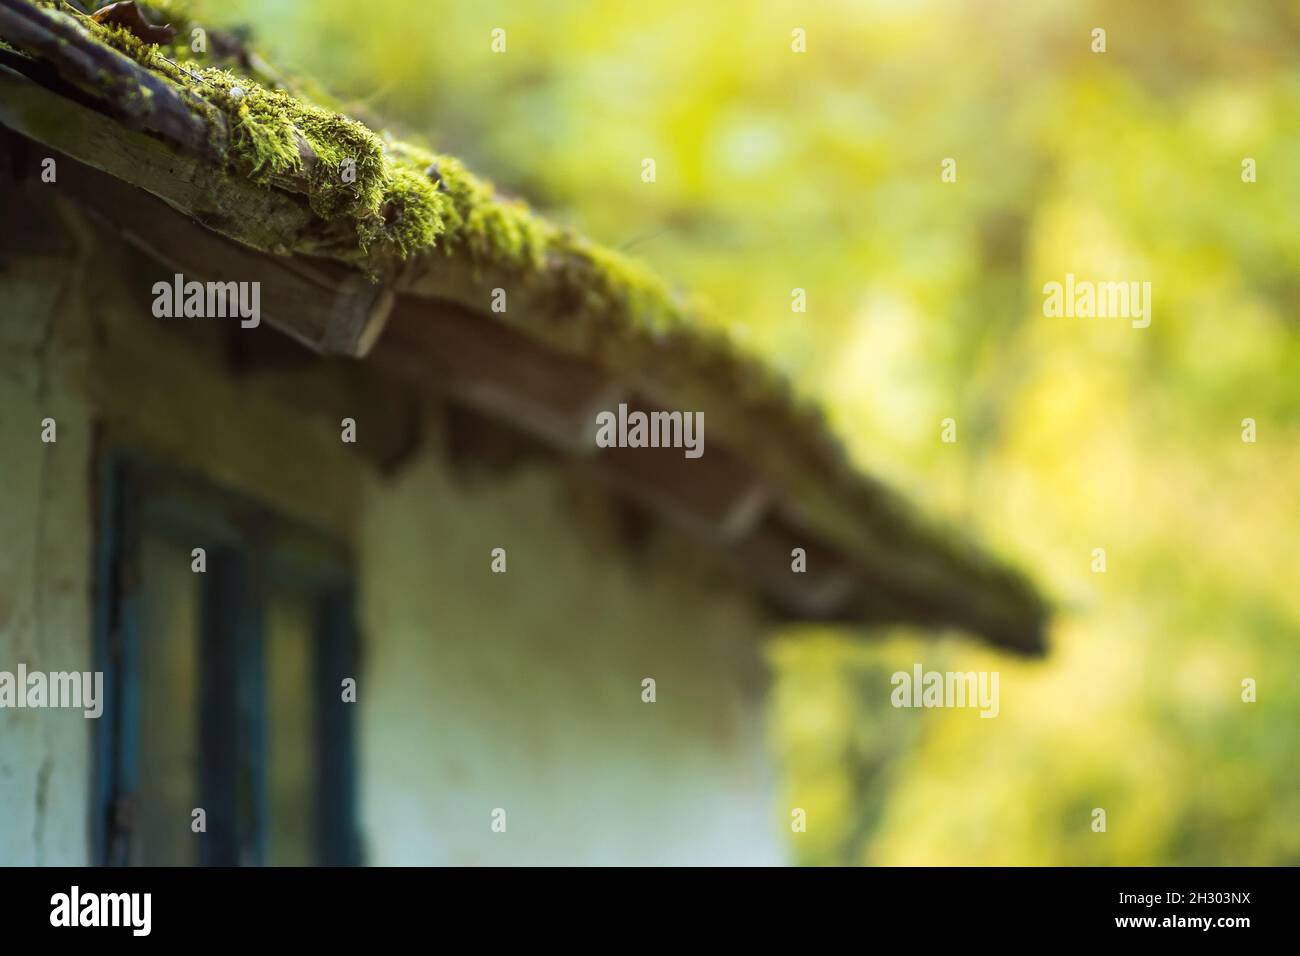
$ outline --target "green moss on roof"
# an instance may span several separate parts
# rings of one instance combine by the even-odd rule
[[[521,203],[499,199],[492,185],[468,172],[460,162],[414,145],[387,139],[357,120],[313,103],[300,93],[270,88],[252,77],[215,63],[215,54],[192,52],[189,42],[191,22],[181,5],[169,4],[153,19],[177,26],[177,41],[164,48],[145,42],[122,27],[100,24],[66,4],[52,0],[39,4],[73,18],[95,40],[128,57],[174,87],[213,132],[227,131],[224,143],[214,138],[212,148],[232,170],[263,186],[287,185],[304,193],[314,214],[329,223],[349,222],[355,231],[355,262],[373,270],[386,258],[404,259],[438,247],[468,253],[475,259],[520,267],[540,265],[546,245],[556,234]],[[102,91],[111,101],[127,107],[152,93],[146,86],[114,87],[115,78],[105,72]]]
[[[212,52],[195,53],[189,43],[193,22],[184,4],[158,0],[148,7],[155,23],[168,22],[176,28],[176,41],[164,47],[144,42],[122,27],[100,24],[59,0],[39,0],[38,4],[75,21],[91,39],[126,56],[172,88],[209,131],[211,152],[231,171],[258,185],[303,193],[313,214],[326,223],[350,227],[354,249],[331,248],[332,253],[375,275],[391,270],[392,263],[437,249],[498,270],[535,271],[553,263],[574,304],[613,323],[663,336],[682,326],[688,315],[661,280],[642,264],[562,230],[534,214],[524,202],[501,197],[490,183],[468,171],[458,159],[379,134],[359,121],[316,103],[295,90],[269,87]],[[151,91],[146,85],[125,83],[105,71],[99,93],[128,112],[147,115]]]
[[[316,217],[351,237],[352,247],[333,242],[327,251],[377,277],[394,271],[397,263],[434,250],[466,259],[471,265],[517,273],[549,272],[545,284],[566,309],[612,329],[659,338],[697,323],[679,300],[648,267],[558,227],[535,215],[524,202],[500,196],[490,183],[468,171],[458,159],[377,133],[360,121],[316,103],[298,91],[268,86],[228,59],[219,59],[213,30],[209,29],[208,52],[192,52],[189,33],[194,25],[183,3],[160,1],[145,6],[155,23],[169,22],[176,30],[175,41],[163,47],[143,41],[122,27],[101,24],[59,0],[38,0],[38,4],[79,27],[84,38],[122,54],[164,84],[208,131],[208,152],[229,171],[259,186],[302,194]],[[121,74],[102,69],[95,92],[148,126],[152,91],[146,83],[126,82]],[[246,219],[248,210],[216,210],[215,221]],[[295,247],[275,243],[268,251],[293,252]],[[308,234],[304,246],[318,238]]]
[[[989,633],[1008,633],[1007,643],[1032,646],[1039,641],[1044,605],[1027,581],[926,520],[896,494],[852,468],[817,406],[796,396],[787,378],[745,353],[698,305],[673,292],[649,267],[536,217],[524,203],[506,198],[452,157],[388,137],[292,88],[253,57],[219,54],[209,28],[209,53],[193,53],[188,45],[192,24],[180,3],[161,3],[178,36],[166,49],[145,43],[122,28],[101,25],[59,0],[38,0],[50,28],[37,45],[18,43],[20,54],[49,58],[71,82],[147,131],[200,158],[227,184],[244,180],[267,192],[266,210],[292,208],[285,225],[249,226],[250,208],[205,210],[205,222],[267,252],[324,254],[399,285],[412,273],[438,272],[435,283],[473,276],[459,291],[480,294],[483,275],[526,290],[535,308],[499,317],[552,344],[578,351],[627,381],[650,382],[682,401],[717,413],[729,428],[727,435],[766,475],[776,476],[805,516],[882,580],[907,563],[906,577],[930,596],[952,588],[968,620]],[[88,77],[82,58],[63,54],[70,37],[97,55],[101,70]],[[455,259],[456,269],[430,270],[427,265],[444,254]],[[213,204],[246,191],[211,188]],[[300,196],[311,216],[284,198]]]

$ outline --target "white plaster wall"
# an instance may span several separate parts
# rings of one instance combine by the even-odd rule
[[[85,405],[75,397],[63,378],[65,352],[55,352],[55,319],[67,302],[58,261],[27,260],[0,276],[0,497],[0,670],[16,671],[19,662],[39,671],[90,671],[91,554],[89,464],[91,444]],[[0,709],[0,865],[78,865],[87,862],[91,723],[79,710]],[[41,443],[41,419],[57,419],[57,443]]]
[[[782,862],[780,810],[774,805],[761,734],[758,695],[751,683],[758,637],[747,607],[658,562],[629,563],[575,531],[570,491],[555,472],[529,469],[481,488],[464,487],[428,457],[372,501],[363,533],[365,663],[361,682],[363,822],[370,862],[381,864],[768,864]],[[492,574],[489,553],[495,546],[507,549],[508,572]],[[657,680],[657,703],[641,702],[641,678]],[[507,811],[506,833],[492,832],[491,813],[497,807]]]

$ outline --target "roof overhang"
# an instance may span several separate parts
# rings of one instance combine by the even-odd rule
[[[606,251],[570,236],[533,269],[436,248],[404,259],[360,260],[303,201],[303,182],[254,183],[223,165],[219,150],[227,129],[197,129],[181,95],[130,58],[97,45],[67,17],[20,0],[0,0],[0,77],[0,124],[81,164],[85,174],[60,176],[58,189],[114,223],[124,237],[189,278],[262,282],[262,315],[271,325],[317,352],[363,359],[415,387],[433,389],[525,431],[568,455],[586,457],[614,488],[721,551],[771,604],[793,618],[954,627],[1023,653],[1042,653],[1047,607],[1024,576],[990,558],[955,532],[934,527],[896,493],[853,468],[817,410],[795,400],[787,382],[707,325],[639,323],[635,309],[609,307],[621,280],[605,268]],[[632,409],[701,411],[708,425],[707,454],[688,460],[678,448],[597,448],[594,415],[622,404]],[[88,73],[106,63],[132,83],[157,86],[149,111],[127,110]],[[508,311],[492,312],[493,289],[508,290]],[[806,549],[807,572],[792,572],[792,549]]]

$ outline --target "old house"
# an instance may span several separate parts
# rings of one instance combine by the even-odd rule
[[[904,499],[851,467],[820,416],[641,267],[500,197],[453,159],[398,142],[299,97],[235,39],[215,34],[202,55],[125,20],[97,22],[69,4],[0,0],[0,474],[0,672],[103,674],[102,714],[58,703],[0,708],[0,864],[391,863],[781,863],[788,808],[776,806],[763,734],[761,638],[778,621],[908,622],[963,631],[1016,652],[1042,650],[1045,607],[1023,578],[920,517]],[[664,441],[596,441],[598,421],[616,416],[625,440],[634,415],[661,423]],[[672,430],[699,421],[699,454],[687,454]]]

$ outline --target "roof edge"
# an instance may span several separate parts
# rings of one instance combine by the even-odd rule
[[[310,255],[366,275],[387,305],[365,313],[347,336],[326,330],[307,343],[318,349],[360,355],[379,332],[394,294],[453,303],[559,353],[594,362],[632,390],[705,412],[712,428],[778,492],[786,525],[813,528],[860,569],[867,587],[884,593],[864,596],[864,619],[892,607],[899,619],[965,628],[1003,646],[1031,653],[1043,650],[1047,606],[1024,575],[990,558],[962,536],[927,520],[898,494],[854,469],[817,407],[797,397],[789,381],[749,355],[644,266],[536,217],[521,203],[503,200],[454,159],[382,138],[355,121],[213,65],[196,69],[65,7],[37,6],[27,0],[0,0],[0,63],[0,123],[154,195],[209,230],[288,264]],[[494,314],[488,305],[495,288],[509,289],[511,310]],[[333,182],[349,158],[360,172],[360,180]]]

